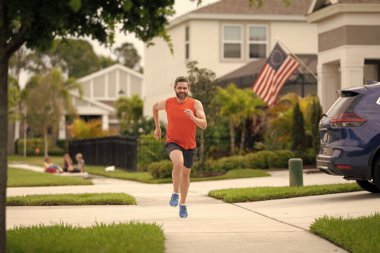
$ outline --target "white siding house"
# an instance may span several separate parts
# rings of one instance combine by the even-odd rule
[[[73,97],[73,102],[77,110],[78,116],[85,120],[94,119],[102,119],[102,130],[110,130],[119,131],[119,123],[115,115],[116,111],[114,107],[114,104],[118,98],[125,96],[129,97],[136,94],[141,98],[144,98],[143,76],[139,73],[120,64],[114,64],[114,65],[76,80],[82,85],[83,95],[81,98],[78,93],[72,93]],[[65,124],[61,124],[59,135],[60,138],[65,138]]]
[[[290,6],[286,6],[283,0],[264,1],[264,6],[260,8],[249,7],[249,0],[223,0],[188,13],[170,22],[168,30],[172,40],[174,53],[171,54],[167,43],[158,38],[154,40],[154,45],[145,48],[144,82],[146,88],[144,110],[145,115],[152,115],[152,105],[157,101],[174,95],[173,90],[173,80],[180,75],[187,75],[186,64],[190,61],[197,60],[200,67],[208,68],[215,72],[218,78],[251,62],[268,57],[278,39],[296,54],[317,54],[317,25],[307,22],[305,17],[312,0],[302,0],[292,1]]]

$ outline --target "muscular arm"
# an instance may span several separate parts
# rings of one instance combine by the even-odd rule
[[[205,114],[202,103],[200,101],[196,100],[195,99],[195,103],[194,107],[196,114],[195,116],[191,110],[185,110],[185,112],[189,117],[198,127],[202,129],[206,129],[207,125],[206,115]]]
[[[153,115],[155,124],[154,137],[156,139],[160,139],[161,137],[161,131],[159,119],[159,110],[164,110],[166,105],[166,101],[164,100],[159,102],[158,102],[153,105]]]

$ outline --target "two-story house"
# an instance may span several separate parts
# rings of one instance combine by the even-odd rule
[[[208,68],[215,72],[217,77],[221,77],[247,65],[252,62],[267,58],[278,39],[294,54],[307,54],[312,55],[317,53],[317,26],[313,23],[308,23],[305,17],[312,0],[302,0],[292,1],[288,7],[283,0],[264,1],[262,8],[251,7],[248,0],[223,0],[191,12],[172,20],[167,28],[171,38],[174,52],[171,54],[168,44],[160,38],[154,39],[154,45],[145,48],[144,82],[146,87],[144,111],[144,115],[152,115],[152,106],[155,102],[174,95],[173,90],[173,80],[180,75],[187,75],[186,64],[190,61],[197,60],[200,67]]]
[[[318,25],[318,95],[321,101],[321,105],[325,111],[330,107],[337,97],[336,90],[364,84],[369,80],[380,80],[380,0],[314,0],[311,5],[307,17],[308,21]]]

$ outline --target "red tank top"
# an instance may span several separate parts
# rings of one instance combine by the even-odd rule
[[[195,100],[189,97],[182,103],[178,102],[176,97],[173,97],[166,100],[166,109],[168,122],[167,129],[166,138],[165,142],[173,142],[185,149],[192,149],[196,147],[196,125],[184,112],[185,109],[189,109],[193,111],[194,115],[196,114],[194,107]]]

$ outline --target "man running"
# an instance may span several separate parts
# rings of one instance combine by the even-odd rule
[[[189,89],[189,82],[187,78],[183,77],[177,77],[174,83],[174,89],[176,96],[156,103],[153,107],[153,113],[155,124],[154,136],[157,140],[161,138],[161,131],[159,119],[159,110],[166,110],[168,123],[165,142],[165,146],[173,165],[172,175],[173,191],[169,204],[176,208],[180,197],[179,210],[179,216],[184,219],[188,216],[186,204],[186,200],[190,183],[190,173],[196,151],[196,126],[204,130],[207,126],[207,122],[202,103],[195,99],[188,97]]]

